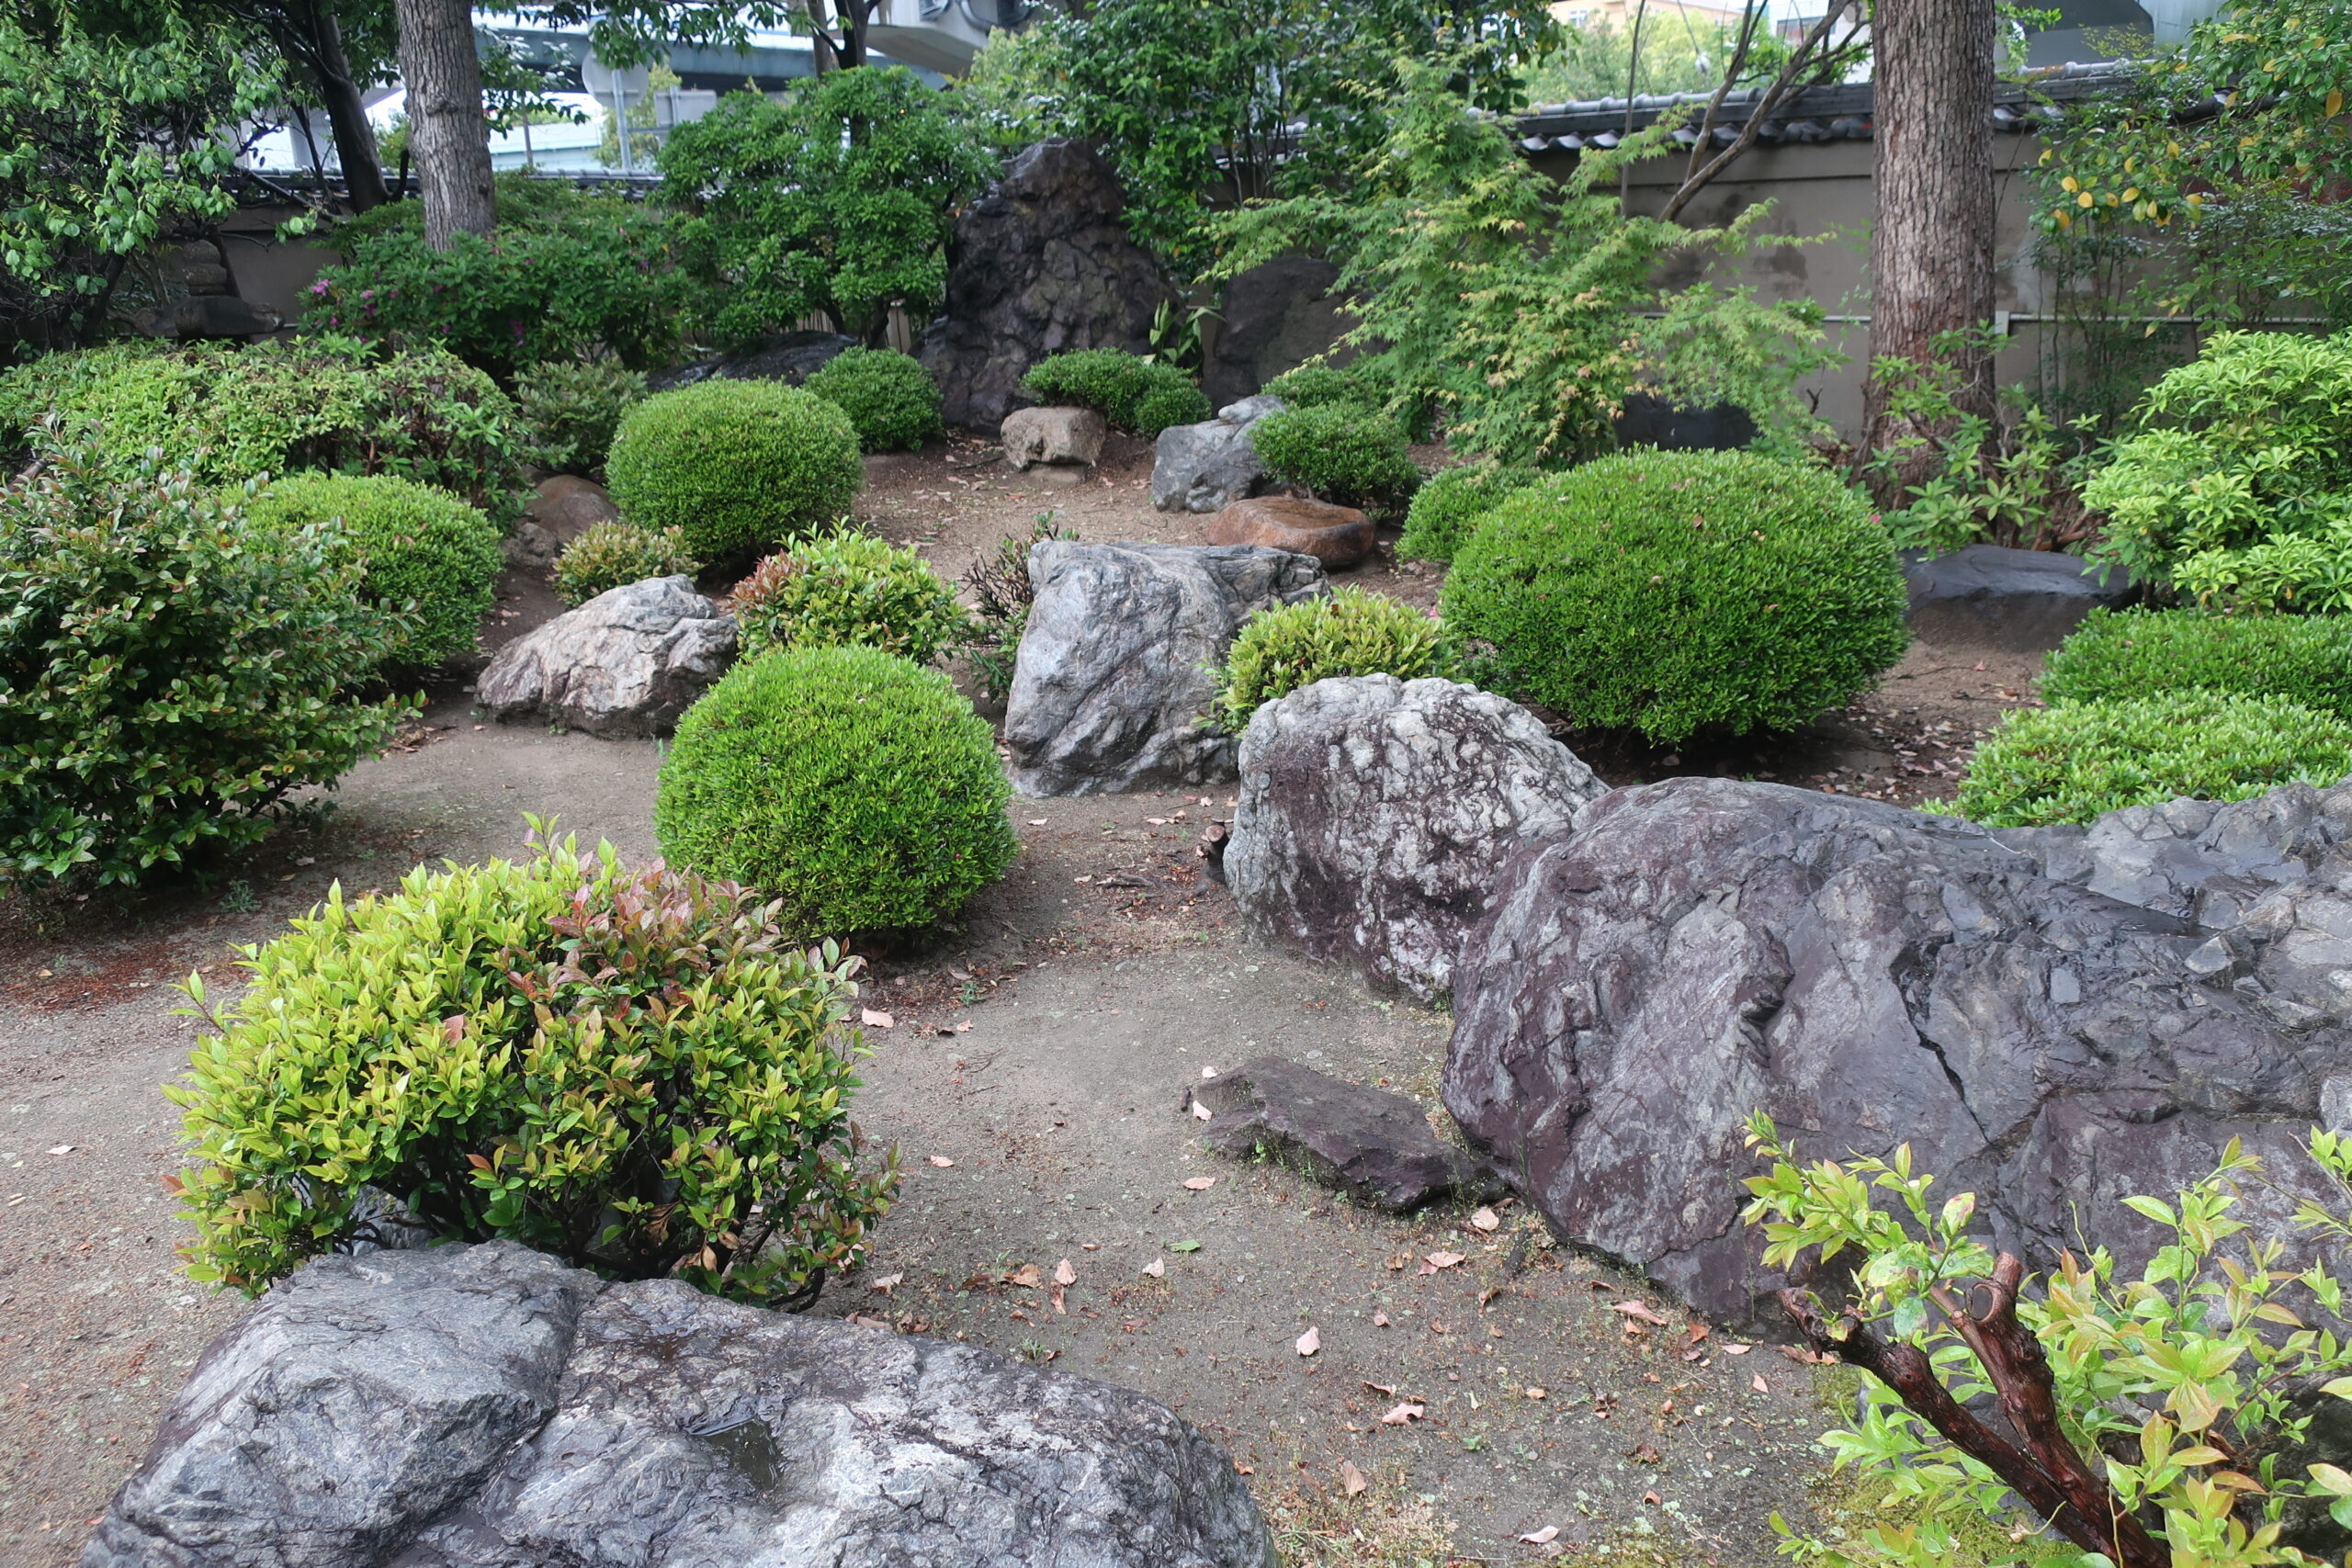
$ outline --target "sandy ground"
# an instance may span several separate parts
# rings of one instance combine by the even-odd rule
[[[1767,1515],[1802,1516],[1819,1426],[1811,1367],[1692,1324],[1635,1281],[1552,1247],[1530,1214],[1506,1203],[1489,1232],[1457,1210],[1396,1221],[1354,1209],[1283,1168],[1203,1154],[1181,1097],[1206,1071],[1269,1052],[1435,1102],[1448,1022],[1249,942],[1190,851],[1203,819],[1230,812],[1223,792],[1014,802],[1022,858],[931,950],[880,964],[867,998],[898,1021],[870,1033],[860,1121],[906,1156],[906,1185],[867,1268],[828,1292],[817,1312],[968,1340],[1152,1392],[1226,1442],[1263,1494],[1339,1488],[1342,1461],[1455,1519],[1462,1553],[1509,1562],[1627,1534],[1679,1542],[1692,1561],[1773,1562]],[[404,746],[354,771],[323,829],[280,833],[202,892],[0,908],[0,1565],[69,1563],[203,1346],[239,1316],[244,1303],[185,1282],[171,1250],[185,1235],[162,1180],[178,1164],[177,1110],[164,1099],[198,1031],[173,985],[195,968],[231,983],[235,945],[267,939],[328,887],[387,887],[413,864],[520,852],[526,811],[647,857],[659,747],[481,725],[461,689],[447,689]],[[1614,783],[1690,771],[1743,772],[1909,801],[1939,792],[1980,728],[2027,696],[2036,660],[1919,648],[1876,694],[1774,749],[1687,758],[1597,748],[1592,759]],[[1205,520],[1152,513],[1139,442],[1071,489],[1006,473],[976,446],[874,460],[866,512],[877,530],[922,545],[945,576],[1046,509],[1086,538],[1202,539]],[[512,581],[485,641],[503,641],[556,609],[543,584]],[[1356,574],[1367,585],[1429,604],[1439,574],[1382,558]],[[1561,1540],[1540,1551],[1513,1539],[1550,1524]],[[1423,1413],[1401,1427],[1379,1419],[1401,1403]],[[1077,1283],[1051,1288],[1065,1258]]]

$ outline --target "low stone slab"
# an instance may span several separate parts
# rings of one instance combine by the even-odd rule
[[[1975,544],[1930,559],[1909,552],[1905,560],[1911,626],[1920,637],[1936,644],[1982,646],[2018,652],[2046,651],[2056,648],[2095,606],[2120,607],[2132,597],[2134,584],[2120,567],[2102,575],[2077,556]]]
[[[1185,1108],[1210,1111],[1204,1145],[1243,1158],[1261,1153],[1301,1163],[1319,1181],[1368,1206],[1396,1214],[1452,1197],[1481,1201],[1503,1194],[1505,1182],[1488,1161],[1437,1138],[1421,1106],[1403,1095],[1345,1082],[1282,1058],[1267,1055],[1188,1089]]]
[[[1157,1399],[971,1347],[725,1303],[673,1280],[612,1284],[509,1242],[317,1259],[277,1288],[207,1351],[141,1468],[122,1486],[83,1559],[84,1568],[502,1568],[556,1563],[657,1568],[757,1563],[768,1568],[1272,1568],[1268,1531],[1229,1456]]]
[[[1374,541],[1374,526],[1365,513],[1356,509],[1297,497],[1269,496],[1238,501],[1220,511],[1209,525],[1211,544],[1264,546],[1313,556],[1328,569],[1351,567],[1371,551]]]
[[[603,737],[662,734],[732,662],[736,649],[735,622],[681,575],[642,581],[609,591],[509,643],[495,655],[476,685],[478,703],[498,722],[534,717]]]
[[[1091,467],[1098,461],[1109,430],[1104,415],[1091,409],[1063,407],[1019,409],[1004,417],[1001,438],[1007,463],[1021,471],[1036,465]]]

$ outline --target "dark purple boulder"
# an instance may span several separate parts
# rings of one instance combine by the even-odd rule
[[[1340,1080],[1279,1057],[1265,1056],[1189,1089],[1185,1104],[1212,1113],[1202,1141],[1209,1148],[1243,1157],[1263,1155],[1301,1166],[1317,1180],[1375,1209],[1400,1214],[1444,1199],[1483,1200],[1501,1195],[1505,1185],[1487,1160],[1435,1137],[1422,1106],[1407,1097]]]

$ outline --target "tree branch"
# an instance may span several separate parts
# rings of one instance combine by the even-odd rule
[[[1661,215],[1664,221],[1673,221],[1689,202],[1753,144],[1763,124],[1782,106],[1797,76],[1809,66],[1820,63],[1815,57],[1835,24],[1842,17],[1851,0],[1832,0],[1824,16],[1815,23],[1770,86],[1758,97],[1735,142],[1694,174],[1688,174]],[[1693,163],[1704,150],[1705,133],[1693,150]],[[1730,85],[1730,73],[1714,101],[1719,104]],[[1715,105],[1710,104],[1710,125]]]

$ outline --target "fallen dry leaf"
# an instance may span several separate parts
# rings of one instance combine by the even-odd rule
[[[1736,1356],[1747,1354],[1754,1347],[1750,1344],[1739,1342],[1726,1342],[1721,1347],[1725,1354]]]
[[[1656,1326],[1668,1326],[1671,1321],[1657,1312],[1645,1303],[1637,1302],[1611,1303],[1611,1310]]]
[[[1193,1112],[1195,1118],[1204,1122],[1213,1120],[1213,1112],[1204,1105],[1195,1101],[1193,1106]]]
[[[1385,1267],[1392,1270],[1401,1270],[1412,1262],[1410,1254],[1400,1253],[1390,1257],[1385,1261]]]
[[[956,1161],[951,1158],[943,1156],[933,1155],[929,1157],[929,1163],[938,1168],[949,1168],[955,1167]]]
[[[889,1029],[894,1027],[896,1021],[894,1015],[887,1011],[871,1009],[861,1009],[861,1021],[865,1027]]]
[[[1058,1285],[1066,1287],[1077,1283],[1077,1278],[1074,1267],[1070,1260],[1065,1258],[1057,1264],[1054,1276],[1055,1282]]]
[[[1319,1330],[1311,1325],[1295,1341],[1295,1350],[1300,1357],[1313,1357],[1320,1348]]]
[[[1538,1545],[1548,1544],[1559,1535],[1559,1527],[1547,1525],[1539,1529],[1522,1534],[1519,1539],[1522,1542]]]
[[[1491,1207],[1481,1207],[1470,1218],[1470,1224],[1479,1231],[1490,1233],[1498,1229],[1501,1223],[1500,1218]]]
[[[1367,1490],[1369,1483],[1361,1471],[1351,1461],[1343,1460],[1339,1470],[1345,1495],[1356,1495]]]
[[[862,1314],[851,1314],[843,1321],[851,1325],[887,1331],[891,1331],[892,1326],[887,1320]]]
[[[1366,1388],[1393,1397],[1396,1392],[1396,1385],[1382,1384],[1366,1381],[1362,1384]]]
[[[1216,1185],[1217,1179],[1213,1177],[1195,1177],[1184,1180],[1182,1184],[1186,1190],[1196,1191],[1206,1191]]]
[[[1656,1491],[1645,1493],[1643,1500],[1646,1505],[1658,1506],[1661,1501],[1660,1495]]]
[[[1405,1426],[1424,1416],[1424,1404],[1408,1401],[1400,1403],[1381,1416],[1382,1425]]]
[[[1425,1261],[1434,1270],[1454,1267],[1464,1261],[1464,1255],[1441,1251],[1427,1255]]]
[[[1751,1385],[1756,1392],[1763,1393],[1770,1393],[1770,1387],[1766,1381],[1759,1373],[1752,1377]]]
[[[1163,1278],[1165,1274],[1164,1258],[1155,1258],[1150,1263],[1143,1267],[1140,1271],[1143,1275],[1154,1278]]]
[[[1378,1327],[1389,1326],[1390,1321],[1385,1312],[1377,1312],[1374,1314],[1372,1320],[1373,1325]]]
[[[51,1156],[62,1156],[74,1151],[77,1146],[70,1144],[62,1144],[49,1148],[45,1152]]]
[[[1627,1451],[1626,1457],[1641,1464],[1657,1464],[1662,1461],[1660,1451],[1652,1444],[1645,1442]]]
[[[1547,1392],[1544,1388],[1538,1386],[1530,1386],[1524,1390],[1524,1396],[1532,1400],[1544,1400],[1547,1396]]]
[[[1047,825],[1048,818],[1032,818],[1028,820],[1030,825],[1040,826]]]
[[[896,1272],[870,1280],[869,1289],[889,1295],[896,1286],[903,1282],[903,1272]]]
[[[1246,1475],[1254,1474],[1254,1469],[1236,1460],[1233,1464],[1238,1474]]]
[[[1067,1314],[1065,1286],[1057,1283],[1050,1295],[1051,1303],[1056,1313]]]
[[[1042,1284],[1042,1276],[1038,1267],[1033,1264],[1024,1264],[1007,1277],[1007,1282],[1018,1287],[1035,1289]]]

